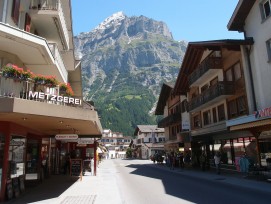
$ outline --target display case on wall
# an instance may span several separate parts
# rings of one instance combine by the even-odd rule
[[[14,136],[14,134],[11,138],[9,148],[9,156],[8,161],[9,159],[8,177],[11,178],[15,178],[25,174],[25,148],[26,140],[24,137],[18,136]]]

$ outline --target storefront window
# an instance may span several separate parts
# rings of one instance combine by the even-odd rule
[[[0,191],[1,189],[2,173],[3,163],[4,151],[5,137],[4,135],[0,133]]]
[[[254,164],[256,161],[257,155],[255,138],[248,137],[246,138],[240,138],[236,139],[224,140],[222,142],[222,146],[221,150],[222,152],[222,156],[221,161],[224,163],[229,164],[233,164],[238,165],[238,162],[241,156],[245,153],[247,154],[247,155],[250,159],[251,164]]]
[[[263,166],[267,166],[271,165],[270,161],[271,159],[271,142],[267,140],[263,141],[260,141],[261,158],[261,163]]]
[[[25,161],[24,163],[25,147],[26,140],[24,137],[18,136],[12,136],[9,147],[9,159],[8,157],[9,162],[8,177],[11,178],[19,177],[20,175],[24,175],[25,173]]]
[[[26,165],[26,180],[33,180],[38,179],[38,171],[39,155],[38,144],[38,140],[34,140],[30,139],[27,143],[27,147],[26,151],[27,153],[26,160],[27,158]]]

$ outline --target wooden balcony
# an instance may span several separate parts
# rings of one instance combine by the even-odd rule
[[[212,86],[202,93],[191,100],[188,104],[188,108],[189,112],[195,112],[205,107],[212,105],[212,104],[222,100],[235,93],[235,89],[234,84],[233,82],[228,82],[222,81],[217,83],[219,84]]]
[[[168,116],[164,118],[158,122],[158,126],[159,128],[163,128],[175,123],[180,122],[181,122],[181,113],[179,112],[177,113],[175,113]]]
[[[209,57],[202,62],[195,71],[192,72],[188,79],[189,81],[189,86],[193,85],[197,86],[203,80],[207,77],[214,74],[221,69],[222,69],[222,58],[220,57]]]

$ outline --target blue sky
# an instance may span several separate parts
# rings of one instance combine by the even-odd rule
[[[138,16],[143,15],[152,19],[165,22],[168,25],[169,29],[172,33],[175,40],[185,40],[189,42],[196,41],[214,40],[223,39],[243,39],[243,35],[244,34],[227,30],[227,25],[238,2],[238,0],[198,0],[194,1],[190,0],[72,0],[72,5],[73,27],[74,35],[77,35],[82,32],[88,32],[95,28],[100,23],[108,17],[117,12],[122,11],[128,16]]]

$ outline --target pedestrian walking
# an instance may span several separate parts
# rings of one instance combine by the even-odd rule
[[[216,152],[215,157],[214,155],[214,160],[216,168],[216,173],[219,174],[220,174],[220,170],[221,160],[221,156],[219,152]]]
[[[199,160],[200,160],[200,164],[202,172],[203,171],[205,171],[206,165],[206,156],[204,152],[202,152],[202,153]]]
[[[247,177],[249,172],[249,166],[250,164],[249,159],[248,159],[246,154],[244,153],[243,155],[239,160],[240,171],[245,174],[244,177]]]
[[[184,156],[182,152],[180,154],[179,160],[181,169],[185,168],[184,167]]]

